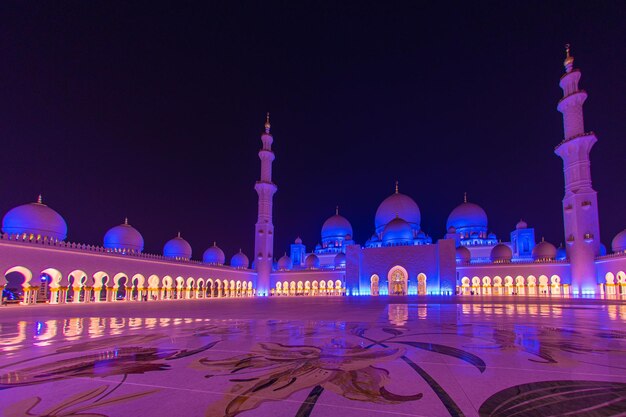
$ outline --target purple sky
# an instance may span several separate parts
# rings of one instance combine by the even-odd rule
[[[565,43],[569,41],[589,97],[585,107],[586,129],[595,131],[599,139],[591,155],[594,186],[599,195],[602,240],[608,247],[613,236],[626,226],[626,81],[626,5],[622,2],[525,2],[525,8],[506,2],[416,5],[412,2],[279,2],[114,2],[110,1],[36,2],[13,1],[0,3],[0,134],[3,170],[0,179],[0,212],[36,199],[38,193],[68,221],[70,241],[101,244],[104,231],[128,218],[144,234],[147,252],[160,253],[165,242],[179,231],[193,246],[196,259],[215,239],[229,257],[240,248],[251,255],[257,198],[252,185],[259,175],[258,152],[265,111],[271,111],[275,153],[274,179],[280,189],[275,197],[276,256],[280,256],[298,234],[309,249],[318,242],[321,225],[337,205],[353,226],[358,243],[372,235],[375,210],[399,179],[401,192],[414,197],[422,212],[422,228],[436,240],[444,235],[446,217],[468,191],[468,200],[482,205],[489,217],[490,228],[504,241],[521,216],[535,229],[537,235],[558,245],[563,239],[561,201],[563,194],[562,162],[552,151],[562,138],[562,118],[556,109]]]

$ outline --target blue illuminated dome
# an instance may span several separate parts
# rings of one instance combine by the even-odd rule
[[[350,223],[346,218],[342,216],[337,213],[331,217],[326,220],[323,224],[321,234],[322,240],[328,239],[341,238],[346,238],[347,235],[352,235],[352,227]]]
[[[421,214],[418,206],[414,200],[408,196],[398,192],[396,187],[396,192],[384,200],[379,206],[376,212],[375,219],[375,227],[377,233],[381,233],[386,225],[397,217],[404,219],[413,229],[418,230],[420,229]]]
[[[454,227],[457,231],[464,228],[477,228],[486,229],[488,224],[487,214],[481,207],[476,204],[468,202],[464,202],[455,208],[450,214],[448,218],[446,228]]]
[[[464,246],[460,246],[456,248],[456,260],[459,262],[465,263],[470,262],[471,258],[471,253],[469,249]]]
[[[507,262],[511,261],[512,257],[512,251],[510,247],[503,243],[499,243],[493,247],[490,254],[490,258],[492,262]]]
[[[40,196],[37,202],[25,204],[14,208],[7,213],[3,218],[2,227],[3,232],[9,234],[21,234],[34,235],[35,238],[49,238],[59,240],[64,240],[67,236],[67,225],[63,217],[54,210],[42,203]]]
[[[626,251],[626,229],[624,229],[624,230],[620,232],[613,238],[612,243],[612,248],[613,252],[617,253]]]
[[[181,237],[179,232],[178,236],[170,240],[164,245],[163,252],[163,256],[170,258],[179,259],[184,259],[188,260],[191,259],[192,253],[192,249],[190,245],[186,240]]]
[[[249,260],[247,256],[241,250],[237,253],[231,258],[230,265],[235,268],[243,269],[247,269],[249,266]]]
[[[293,263],[290,257],[285,253],[278,261],[277,265],[277,269],[280,270],[291,270],[293,267]]]
[[[554,260],[557,255],[557,251],[556,247],[552,244],[548,242],[542,240],[542,241],[534,247],[532,251],[532,255],[533,259],[537,261],[546,260]]]
[[[121,250],[127,250],[141,252],[144,246],[144,240],[141,234],[135,228],[128,224],[128,220],[126,218],[124,223],[110,229],[104,236],[104,247],[108,249]]]
[[[217,265],[223,265],[225,262],[225,255],[223,251],[216,245],[215,241],[213,246],[206,249],[203,255],[203,263]]]
[[[315,269],[319,268],[320,264],[320,261],[318,257],[314,254],[310,254],[306,257],[305,262],[305,267],[308,269]]]
[[[334,264],[335,268],[345,268],[346,266],[346,256],[344,253],[340,253],[336,255],[334,259]]]
[[[413,233],[410,225],[403,219],[399,217],[396,217],[385,226],[382,237],[383,245],[407,245],[413,243]]]
[[[557,249],[556,258],[554,259],[559,260],[566,260],[567,258],[567,256],[566,249],[561,246]]]

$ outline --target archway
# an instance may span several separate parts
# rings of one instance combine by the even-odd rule
[[[67,280],[67,285],[61,285],[60,288],[65,290],[66,302],[70,302],[77,303],[85,301],[85,283],[87,280],[87,274],[81,270],[74,270],[68,274]],[[42,274],[46,274],[54,280],[51,274],[58,273],[60,279],[60,272],[53,269],[48,269],[42,272]]]
[[[6,271],[4,275],[6,282],[6,287],[7,295],[9,295],[17,300],[21,299],[23,304],[34,304],[37,300],[37,291],[38,287],[34,281],[33,283],[33,277],[32,273],[28,268],[21,266],[15,266]]]
[[[427,293],[427,278],[425,274],[424,273],[420,273],[417,277],[417,284],[418,282],[417,289],[417,294],[420,295],[426,295]]]
[[[618,292],[616,292],[615,283],[615,277],[613,273],[612,272],[608,272],[605,276],[606,294],[609,295],[614,295]]]
[[[391,268],[388,274],[388,295],[406,295],[408,286],[408,275],[407,270],[400,266],[396,266]]]
[[[378,296],[379,294],[379,276],[375,274],[371,276],[370,281],[370,294],[373,296]]]

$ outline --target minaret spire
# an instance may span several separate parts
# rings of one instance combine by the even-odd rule
[[[273,137],[270,131],[271,126],[268,112],[266,116],[264,133],[261,135],[262,147],[258,154],[261,161],[261,172],[259,181],[254,185],[258,195],[258,215],[257,222],[255,226],[255,244],[254,263],[256,267],[257,275],[256,291],[258,295],[268,295],[270,288],[270,274],[272,270],[273,252],[273,243],[274,229],[272,217],[273,195],[277,192],[277,187],[272,181],[272,166],[275,156],[272,150]]]
[[[597,194],[592,185],[589,154],[597,139],[593,132],[586,132],[584,127],[583,106],[588,94],[577,86],[582,75],[579,69],[574,68],[574,59],[570,52],[570,44],[565,45],[566,57],[564,61],[565,74],[561,77],[559,85],[563,91],[563,95],[556,108],[563,114],[564,137],[560,144],[555,148],[555,152],[563,161],[565,192],[563,200],[563,214],[567,257],[570,261],[571,273],[571,283],[574,293],[595,293],[598,289],[598,280],[596,274],[595,257],[600,254],[600,237],[597,198]]]

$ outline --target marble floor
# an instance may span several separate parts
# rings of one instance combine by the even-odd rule
[[[296,298],[228,299],[51,306],[47,305],[0,307],[0,414],[9,417],[44,416],[269,416],[273,417],[380,416],[626,416],[626,302],[615,300],[544,298],[362,297]]]

